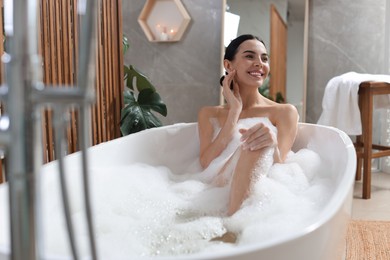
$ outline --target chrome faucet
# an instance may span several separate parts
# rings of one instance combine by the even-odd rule
[[[49,105],[57,116],[54,126],[56,133],[55,144],[56,154],[58,161],[64,213],[66,221],[69,241],[73,259],[79,259],[77,246],[74,235],[72,221],[70,216],[67,186],[65,180],[64,167],[65,119],[64,115],[70,107],[77,107],[79,111],[79,133],[78,138],[82,155],[82,162],[85,206],[90,245],[91,259],[97,259],[89,194],[88,175],[88,159],[85,151],[89,145],[90,107],[94,100],[94,93],[93,88],[95,73],[95,60],[94,23],[96,19],[96,0],[78,0],[78,13],[84,16],[82,20],[80,38],[80,56],[78,70],[77,87],[71,88],[56,88],[46,87],[42,81],[42,63],[38,51],[38,0],[19,0],[13,2],[13,14],[12,33],[6,36],[10,54],[3,55],[2,59],[5,65],[6,82],[0,89],[0,99],[4,105],[5,109],[0,121],[9,122],[0,126],[0,145],[4,147],[7,160],[6,170],[9,189],[10,209],[11,259],[15,260],[36,259],[43,259],[39,231],[40,200],[37,194],[39,187],[37,180],[37,174],[40,167],[43,163],[42,156],[43,150],[41,136],[41,109]]]

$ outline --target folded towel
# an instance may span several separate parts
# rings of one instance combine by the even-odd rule
[[[343,131],[349,135],[361,135],[362,131],[360,111],[358,104],[358,91],[360,83],[365,81],[390,82],[390,75],[366,74],[361,74],[354,72],[349,72],[333,78],[327,83],[324,94],[322,104],[322,113],[317,123],[323,125],[333,126]],[[379,108],[390,107],[390,95],[379,95],[374,98],[374,108]]]

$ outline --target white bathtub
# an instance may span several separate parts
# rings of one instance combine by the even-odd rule
[[[329,167],[328,171],[331,176],[332,185],[334,189],[322,211],[318,215],[317,220],[313,223],[308,224],[305,228],[269,241],[240,247],[228,253],[217,253],[183,257],[179,259],[234,259],[247,260],[251,259],[294,260],[317,260],[324,259],[328,260],[343,259],[345,248],[345,239],[347,224],[351,214],[352,194],[356,165],[356,159],[354,147],[349,137],[344,133],[334,128],[316,125],[300,123],[298,135],[293,148],[294,151],[305,148],[310,141],[310,149],[318,153]],[[104,167],[132,162],[143,162],[153,165],[166,165],[174,172],[182,171],[174,161],[178,161],[191,163],[199,151],[196,123],[178,124],[149,130],[134,134],[89,148],[89,156],[91,165]],[[71,164],[78,160],[79,154],[78,153],[67,156],[66,163]],[[8,259],[7,252],[4,245],[0,245],[0,260]],[[180,149],[172,149],[175,143],[182,144],[191,152],[182,153]],[[55,163],[48,163],[44,168],[55,168]],[[161,156],[169,153],[170,156]],[[156,259],[168,259],[160,257]]]

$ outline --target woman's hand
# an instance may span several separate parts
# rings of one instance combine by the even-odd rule
[[[241,113],[242,107],[242,102],[241,97],[239,93],[239,88],[238,84],[234,81],[234,76],[236,75],[236,71],[234,70],[227,75],[225,77],[222,85],[223,89],[222,93],[225,99],[231,110],[236,111],[238,114]],[[233,90],[230,89],[231,83],[233,86]]]
[[[258,150],[269,147],[276,147],[277,145],[277,138],[275,134],[270,128],[266,126],[262,123],[259,123],[255,125],[248,129],[239,129],[239,130],[242,135],[241,139],[240,139],[243,143],[243,149],[245,150],[247,149],[251,151]]]

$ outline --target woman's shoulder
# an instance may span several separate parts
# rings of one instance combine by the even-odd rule
[[[281,103],[283,104],[279,104],[275,105],[276,109],[281,112],[284,113],[286,113],[290,115],[292,114],[292,115],[296,114],[297,116],[298,112],[295,106],[291,104],[287,103]]]
[[[255,108],[258,112],[260,115],[260,113],[264,113],[274,125],[278,125],[280,121],[281,122],[289,122],[298,121],[299,117],[298,111],[294,105],[286,103],[275,103],[265,106],[262,106]]]
[[[291,104],[285,103],[278,103],[274,102],[263,106],[258,106],[253,109],[257,112],[264,112],[271,115],[275,113],[283,113],[294,114],[298,114],[298,112],[295,106]]]
[[[208,118],[219,117],[221,113],[223,113],[224,110],[227,110],[222,106],[204,106],[199,110],[198,117],[201,118]]]
[[[278,104],[275,108],[274,118],[275,122],[280,123],[278,122],[286,123],[286,124],[298,122],[299,119],[299,115],[297,109],[294,105],[286,103],[282,103],[284,104]]]
[[[224,111],[222,110],[227,110],[222,106],[204,106],[199,110],[199,114],[206,115],[211,117],[212,116],[216,116],[221,113]]]

